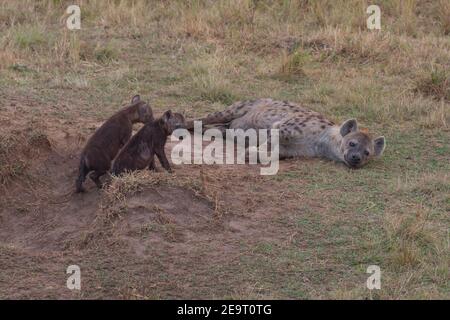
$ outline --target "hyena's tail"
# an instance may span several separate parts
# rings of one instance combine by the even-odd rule
[[[186,126],[187,129],[192,131],[194,128],[194,121],[201,121],[203,126],[207,125],[216,124],[224,124],[228,123],[237,118],[241,117],[248,112],[249,108],[253,105],[255,101],[239,101],[227,107],[224,111],[220,111],[212,113],[203,118],[187,121]]]
[[[79,175],[76,181],[76,192],[79,193],[84,192],[83,184],[89,171],[89,169],[86,163],[86,156],[84,155],[82,155],[80,160],[79,169]]]

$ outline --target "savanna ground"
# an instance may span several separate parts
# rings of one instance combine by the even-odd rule
[[[450,2],[445,0],[429,1],[290,1],[248,0],[208,1],[1,1],[0,13],[0,298],[122,298],[126,299],[189,298],[266,298],[449,299],[449,272],[450,172]],[[317,159],[295,159],[282,161],[277,176],[260,176],[258,166],[176,165],[173,174],[142,172],[114,179],[106,189],[98,192],[89,181],[87,194],[73,195],[79,152],[94,129],[138,93],[150,102],[157,115],[170,108],[192,118],[223,108],[236,100],[266,97],[302,103],[338,122],[353,117],[373,133],[386,135],[387,145],[384,156],[361,170],[350,170],[339,164]],[[73,263],[81,267],[82,291],[71,291],[66,288],[66,268]],[[65,27],[67,6],[74,3],[81,6],[81,30],[71,31]],[[368,4],[380,5],[382,29],[370,31],[366,27]],[[368,265],[380,265],[382,290],[369,291],[366,287]]]

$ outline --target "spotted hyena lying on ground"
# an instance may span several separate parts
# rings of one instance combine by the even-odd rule
[[[352,168],[359,168],[366,164],[371,158],[381,156],[385,147],[385,140],[383,136],[373,139],[365,132],[359,130],[356,119],[345,120],[341,125],[336,125],[319,113],[294,103],[269,99],[257,99],[259,100],[237,102],[221,112],[216,112],[198,120],[204,125],[211,125],[223,129],[279,129],[279,150],[280,158],[299,157],[321,157],[341,162]],[[188,129],[193,128],[193,120],[187,123]]]

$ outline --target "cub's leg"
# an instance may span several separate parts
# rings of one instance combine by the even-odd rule
[[[85,192],[85,190],[83,186],[83,184],[86,178],[86,176],[89,172],[90,171],[86,164],[85,157],[83,154],[81,161],[80,159],[79,171],[79,175],[77,180],[76,181],[76,192],[78,193]]]
[[[90,164],[93,163],[93,164],[90,169],[93,171],[89,175],[92,181],[96,184],[98,188],[102,188],[103,185],[99,178],[105,174],[107,173],[111,166],[111,161],[106,155],[102,154],[98,154],[94,156],[91,156],[89,159]]]
[[[103,186],[102,182],[100,181],[100,177],[107,173],[107,170],[98,170],[93,172],[88,176],[91,178],[91,179],[96,185],[100,190]]]
[[[155,162],[154,155],[152,155],[148,166],[148,169],[152,171],[156,171]]]
[[[172,170],[170,166],[169,162],[165,154],[165,152],[163,148],[157,148],[155,151],[156,154],[160,162],[164,169],[165,169],[169,172],[172,172]]]

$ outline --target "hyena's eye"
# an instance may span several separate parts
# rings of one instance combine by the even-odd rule
[[[366,150],[364,153],[366,156],[369,156],[370,152]]]
[[[354,147],[357,145],[352,141],[350,141],[349,144],[350,147]]]

